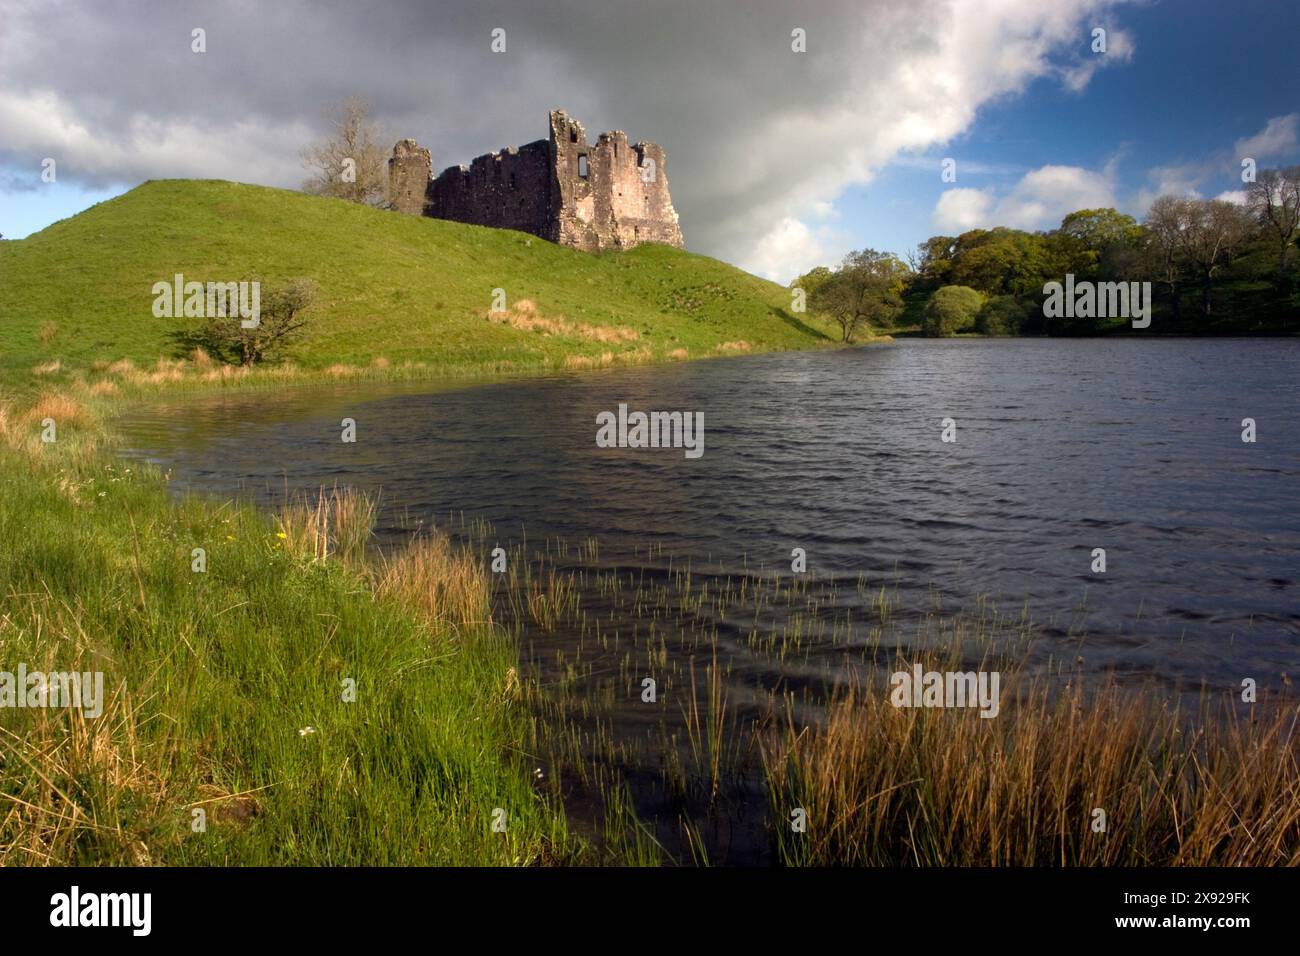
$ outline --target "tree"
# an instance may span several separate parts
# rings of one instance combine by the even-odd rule
[[[935,236],[917,246],[915,251],[909,254],[909,263],[914,275],[912,286],[914,291],[931,292],[947,283],[948,275],[952,267],[958,241],[955,237],[943,236]]]
[[[943,337],[974,328],[976,316],[985,299],[977,290],[964,286],[948,285],[938,289],[931,297],[924,309],[924,332],[930,336]]]
[[[1080,278],[1095,278],[1100,273],[1103,259],[1119,250],[1136,247],[1142,239],[1142,230],[1134,218],[1110,208],[1076,210],[1065,217],[1055,235],[1059,246],[1067,258],[1066,270]]]
[[[1180,285],[1183,273],[1180,258],[1182,235],[1189,218],[1189,199],[1166,195],[1155,200],[1149,210],[1145,222],[1150,256],[1161,282],[1166,286],[1170,298],[1174,321],[1177,325],[1181,318],[1181,292]]]
[[[990,299],[982,305],[976,315],[975,322],[975,330],[981,334],[994,336],[1005,335],[1018,335],[1026,318],[1026,307],[1012,296],[1000,296]]]
[[[1119,212],[1112,207],[1077,210],[1064,216],[1058,231],[1080,241],[1087,248],[1099,251],[1112,244],[1130,242],[1137,236],[1138,224],[1133,217]]]
[[[367,205],[380,205],[385,202],[387,191],[387,152],[380,144],[389,141],[370,118],[368,104],[360,98],[352,97],[335,106],[329,114],[334,130],[330,137],[304,149],[302,153],[303,163],[313,173],[304,183],[304,191]]]
[[[1183,226],[1178,236],[1180,249],[1201,280],[1202,290],[1202,312],[1207,319],[1211,313],[1212,284],[1215,274],[1223,263],[1229,260],[1236,247],[1251,236],[1255,230],[1255,223],[1248,209],[1234,203],[1216,199],[1208,201],[1185,200]]]
[[[967,286],[989,295],[1027,295],[1039,292],[1047,278],[1062,273],[1063,260],[1045,236],[1002,227],[991,230],[973,230],[958,237],[946,284]]]
[[[905,264],[893,254],[867,249],[846,256],[839,270],[822,279],[810,293],[810,303],[815,310],[829,314],[841,326],[843,343],[852,342],[855,334],[864,325],[882,325],[890,323],[903,309],[901,294],[911,272]]]
[[[792,281],[790,285],[791,289],[802,289],[806,295],[811,296],[817,288],[834,275],[833,271],[825,266],[818,266]]]
[[[1300,166],[1293,166],[1285,169],[1272,169],[1261,171],[1254,182],[1247,188],[1248,205],[1263,227],[1276,235],[1279,246],[1278,277],[1280,282],[1284,281],[1288,271],[1288,259],[1289,247],[1300,229]]]
[[[230,317],[210,317],[204,326],[191,335],[183,337],[186,344],[202,347],[212,356],[222,361],[235,362],[244,367],[265,361],[291,342],[305,325],[301,313],[315,301],[318,292],[314,282],[304,279],[292,279],[283,285],[262,292],[260,314],[256,327],[246,329],[238,315]]]

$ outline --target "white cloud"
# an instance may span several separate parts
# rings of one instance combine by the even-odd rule
[[[1242,190],[1229,190],[1221,193],[1215,197],[1216,199],[1243,206],[1247,205],[1249,201],[1246,191]]]
[[[1237,141],[1234,147],[1235,152],[1242,158],[1250,157],[1256,159],[1278,157],[1294,151],[1297,146],[1297,129],[1300,124],[1300,113],[1293,113],[1282,116],[1271,118],[1263,130],[1253,136]]]
[[[933,224],[943,232],[953,234],[975,228],[1002,226],[1031,230],[1056,228],[1067,213],[1081,209],[1112,207],[1116,205],[1111,169],[1099,172],[1073,166],[1047,165],[1026,173],[1009,192],[999,197],[992,189],[979,190],[966,188],[948,190],[940,196],[932,216]]]
[[[764,189],[769,198],[719,223],[716,235],[723,256],[757,273],[770,272],[773,242],[767,222],[813,219],[817,203],[834,199],[845,187],[870,183],[876,171],[899,156],[944,145],[971,128],[981,106],[1001,97],[1017,94],[1039,77],[1064,76],[1057,59],[1060,51],[1085,42],[1093,15],[1111,4],[1081,0],[1044,4],[1035,0],[967,0],[949,5],[915,4],[905,15],[897,11],[876,18],[855,41],[863,51],[846,70],[854,94],[837,109],[774,115],[768,123],[755,123],[749,133],[755,143],[788,145],[779,152],[763,148],[763,158],[734,189],[741,194],[765,181],[784,180],[784,187]],[[965,191],[949,190],[934,215],[950,224],[969,221],[989,206]],[[1055,215],[1064,203],[1041,196],[1037,217],[1025,194],[1005,210],[1019,222]],[[1068,195],[1091,200],[1110,197],[1110,189],[1099,189],[1082,174]],[[1109,63],[1131,59],[1132,40],[1121,32],[1120,49]],[[925,33],[923,39],[908,35],[909,24]],[[792,267],[779,274],[792,277],[798,271]]]
[[[952,188],[942,192],[932,215],[933,225],[943,234],[958,234],[983,225],[989,221],[989,214],[994,204],[994,197],[991,190],[982,190],[970,188]]]
[[[218,178],[265,185],[296,186],[305,177],[295,144],[310,142],[313,134],[305,124],[277,127],[246,119],[227,122],[164,121],[142,114],[132,115],[113,137],[98,135],[73,105],[49,89],[25,97],[0,88],[0,128],[7,132],[5,147],[16,152],[56,159],[59,179],[87,182],[134,182],[150,178]],[[39,181],[40,165],[28,163],[33,179]]]
[[[832,203],[827,201],[818,201],[813,203],[813,213],[819,219],[825,220],[826,219],[839,218],[839,214]]]
[[[1266,160],[1285,160],[1300,151],[1300,113],[1291,113],[1269,119],[1263,129],[1251,136],[1237,140],[1231,148],[1219,148],[1204,158],[1181,164],[1154,168],[1147,173],[1148,184],[1137,193],[1136,202],[1142,211],[1147,210],[1155,199],[1162,195],[1172,195],[1203,199],[1202,189],[1217,179],[1221,181],[1225,174],[1240,174],[1242,158],[1253,158],[1263,167]]]
[[[88,185],[178,176],[217,177],[293,187],[304,177],[297,150],[322,133],[321,107],[355,92],[368,98],[392,133],[424,140],[438,168],[544,135],[546,109],[563,106],[595,132],[616,127],[665,147],[669,180],[689,248],[783,278],[795,275],[819,243],[831,261],[848,249],[814,226],[833,218],[833,203],[848,186],[867,184],[894,157],[942,149],[971,128],[981,108],[1047,78],[1080,86],[1088,77],[1070,71],[1095,22],[1106,22],[1119,0],[830,0],[799,9],[809,52],[789,52],[789,0],[749,0],[743,16],[703,16],[698,0],[661,0],[611,9],[606,0],[518,3],[479,0],[473,15],[455,16],[427,0],[389,0],[380,18],[352,4],[322,5],[296,0],[266,4],[178,1],[154,7],[60,0],[6,2],[0,59],[0,165],[34,169],[46,154],[58,158],[60,177],[81,177]],[[509,54],[491,54],[482,23],[509,21]],[[208,52],[198,57],[189,51],[189,30],[200,21],[208,31]],[[1123,61],[1126,37],[1113,29],[1106,63]]]
[[[1055,228],[1067,213],[1085,208],[1113,207],[1116,203],[1112,178],[1108,173],[1093,171],[1074,166],[1048,165],[1027,173],[1006,197],[999,202],[995,214],[998,224],[1025,229]]]
[[[1064,85],[1073,92],[1081,92],[1090,82],[1096,72],[1100,69],[1132,61],[1136,48],[1136,41],[1129,32],[1113,27],[1103,27],[1106,31],[1106,51],[1102,53],[1091,52],[1091,39],[1089,45],[1089,52],[1073,64],[1062,68],[1061,74]]]
[[[826,264],[834,257],[827,248],[821,235],[808,227],[803,221],[787,216],[759,239],[751,252],[749,263],[750,271],[765,278],[784,283],[818,265]]]

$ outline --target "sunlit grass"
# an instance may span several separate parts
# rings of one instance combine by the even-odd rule
[[[107,701],[97,720],[68,709],[0,709],[0,864],[531,864],[564,858],[574,852],[560,815],[536,793],[519,747],[528,720],[515,694],[502,692],[517,677],[515,644],[487,622],[480,574],[437,538],[377,563],[365,555],[374,503],[342,491],[288,506],[278,521],[247,506],[192,498],[175,503],[156,471],[115,462],[103,452],[96,410],[59,395],[42,395],[22,403],[0,403],[0,471],[7,491],[0,501],[0,669],[102,671]],[[40,443],[40,421],[58,418],[58,441]],[[506,832],[492,831],[492,814],[505,810]],[[200,548],[207,570],[195,571]]]
[[[517,232],[407,216],[285,190],[217,181],[152,181],[21,240],[0,243],[0,314],[5,316],[6,343],[0,367],[13,380],[41,379],[65,387],[80,373],[142,391],[176,384],[192,388],[237,387],[275,380],[386,379],[550,369],[657,361],[730,352],[821,347],[833,344],[820,320],[792,312],[789,290],[716,260],[665,246],[645,245],[624,253],[588,254]],[[270,283],[306,276],[319,285],[319,298],[306,313],[306,335],[286,355],[289,365],[250,373],[203,363],[169,336],[197,321],[154,317],[152,285],[179,273],[197,281],[234,281],[253,274]],[[507,296],[505,316],[489,314],[497,287]]]

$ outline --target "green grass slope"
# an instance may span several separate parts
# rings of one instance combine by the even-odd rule
[[[363,364],[381,356],[392,362],[419,361],[442,366],[548,365],[562,363],[566,356],[640,351],[642,361],[685,348],[692,358],[715,351],[725,343],[745,342],[753,350],[796,349],[828,344],[825,325],[791,313],[789,291],[716,260],[663,246],[646,246],[624,253],[594,255],[564,248],[525,234],[405,216],[290,191],[219,181],[151,181],[25,239],[0,243],[0,370],[30,378],[30,367],[58,360],[66,369],[125,358],[146,363],[176,351],[168,333],[200,320],[154,318],[152,284],[182,272],[188,281],[233,281],[255,273],[266,283],[297,276],[312,277],[321,287],[304,336],[288,357],[308,369],[339,363]],[[543,318],[565,320],[566,327],[609,326],[635,330],[639,338],[610,344],[587,334],[527,330],[487,321],[494,288],[504,288],[509,305],[529,299]]]

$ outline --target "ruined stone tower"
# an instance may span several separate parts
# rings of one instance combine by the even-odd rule
[[[550,113],[550,138],[476,157],[469,166],[452,166],[433,179],[429,152],[410,139],[397,143],[389,163],[390,190],[393,206],[399,212],[528,232],[548,240],[588,251],[630,248],[646,241],[682,247],[683,241],[664,170],[665,153],[656,143],[629,143],[623,131],[601,133],[595,145],[588,144],[584,127],[558,109]]]

